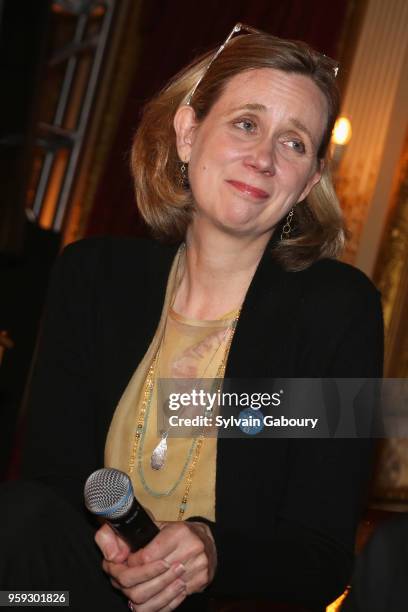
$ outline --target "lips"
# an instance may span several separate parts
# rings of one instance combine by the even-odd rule
[[[239,181],[233,180],[227,180],[227,183],[234,187],[238,191],[259,200],[268,198],[269,194],[263,190],[256,187]]]

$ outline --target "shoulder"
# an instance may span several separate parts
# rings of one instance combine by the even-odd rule
[[[333,259],[322,259],[317,261],[302,272],[312,287],[329,289],[335,291],[346,291],[354,294],[378,292],[372,281],[359,269],[349,264]]]
[[[334,260],[325,259],[317,262],[301,273],[303,279],[300,303],[298,309],[299,335],[303,340],[303,349],[304,363],[320,363],[314,372],[324,372],[328,375],[339,377],[372,377],[381,376],[383,353],[383,319],[380,293],[368,277],[360,270],[350,265]],[[316,349],[319,354],[316,358]]]
[[[132,327],[135,319],[146,320],[150,318],[159,318],[168,275],[177,247],[163,245],[148,239],[107,237],[81,240],[67,246],[59,257],[53,272],[49,290],[48,311],[54,313],[63,311],[65,317],[76,321],[80,328],[90,330],[93,339],[98,334],[124,336]]]
[[[61,254],[57,267],[72,271],[78,276],[83,278],[90,275],[95,281],[95,277],[119,277],[123,276],[129,278],[129,274],[136,273],[144,274],[167,266],[174,256],[177,246],[169,246],[147,238],[96,237],[77,241],[68,245]]]
[[[77,241],[66,246],[56,261],[50,283],[50,292],[65,295],[70,302],[95,303],[122,301],[129,298],[125,297],[138,289],[139,295],[143,288],[162,284],[167,277],[177,246],[167,246],[149,239],[139,238],[98,237]]]
[[[134,261],[141,257],[159,257],[168,253],[173,253],[176,247],[172,246],[168,246],[148,238],[128,238],[106,237],[98,237],[84,239],[71,243],[63,250],[62,256],[67,260],[86,261],[117,262]]]
[[[329,307],[335,310],[344,309],[357,311],[369,306],[379,306],[381,302],[381,295],[371,280],[358,268],[340,261],[331,259],[323,259],[316,262],[301,273],[303,282],[303,303],[318,304],[322,307]]]
[[[380,345],[383,334],[383,317],[380,293],[370,279],[360,270],[348,264],[335,260],[325,259],[317,262],[301,273],[303,281],[301,291],[301,297],[298,312],[302,327],[306,334],[329,345],[342,342],[345,338],[351,335],[361,338],[368,342],[376,338]]]

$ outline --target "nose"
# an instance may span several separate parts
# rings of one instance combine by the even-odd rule
[[[266,139],[255,143],[245,160],[245,164],[257,172],[270,176],[275,175],[275,165],[274,152],[270,140],[266,141]]]

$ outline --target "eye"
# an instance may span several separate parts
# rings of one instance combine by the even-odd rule
[[[234,122],[234,125],[243,131],[251,133],[255,131],[257,126],[254,120],[247,118],[242,118]]]
[[[289,146],[293,151],[297,153],[302,154],[306,153],[306,149],[305,145],[302,140],[294,139],[288,139],[290,140],[285,140],[285,145]]]

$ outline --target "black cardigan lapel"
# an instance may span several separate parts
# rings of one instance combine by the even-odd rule
[[[225,377],[230,379],[234,389],[234,378],[270,378],[294,376],[295,368],[294,339],[296,314],[298,309],[303,274],[287,272],[273,259],[270,244],[263,254],[244,301],[241,314],[231,346]],[[217,444],[216,488],[216,521],[228,530],[232,515],[235,524],[246,525],[254,512],[255,498],[242,495],[241,491],[247,491],[250,482],[253,490],[259,490],[261,498],[268,497],[267,507],[271,510],[281,497],[282,488],[284,487],[283,470],[270,470],[269,491],[263,490],[264,484],[262,480],[263,471],[260,467],[267,456],[269,464],[284,466],[287,460],[288,444],[286,439],[269,439],[242,435],[238,438],[230,438],[220,437]]]
[[[301,291],[301,273],[287,272],[274,260],[269,244],[261,259],[246,295],[231,347],[225,375],[226,378],[252,378],[276,376],[293,376],[293,357],[290,353],[292,342],[289,341],[294,329],[294,324]]]
[[[105,362],[98,374],[98,378],[102,383],[104,391],[103,395],[106,406],[106,419],[102,428],[107,430],[115,407],[134,372],[143,358],[153,338],[159,322],[164,302],[168,277],[177,247],[170,247],[146,240],[120,240],[111,240],[108,262],[103,267],[105,274],[101,283],[105,288],[102,298],[105,324],[102,343],[98,352],[99,359],[104,358]]]

